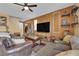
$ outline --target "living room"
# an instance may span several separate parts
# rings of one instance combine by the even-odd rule
[[[79,45],[78,39],[79,41],[79,4],[77,3],[0,3],[0,56],[69,56],[67,55],[75,56],[75,55],[79,56],[79,48],[78,43]]]

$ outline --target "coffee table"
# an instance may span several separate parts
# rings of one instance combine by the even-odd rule
[[[33,48],[35,46],[37,41],[40,41],[40,45],[41,43],[41,38],[37,36],[33,35],[27,35],[26,34],[25,39],[31,40],[33,43]]]

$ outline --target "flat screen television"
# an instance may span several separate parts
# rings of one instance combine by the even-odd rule
[[[47,22],[43,23],[38,23],[37,26],[37,32],[50,32],[50,22]]]

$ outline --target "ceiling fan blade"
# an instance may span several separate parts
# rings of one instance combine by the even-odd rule
[[[33,12],[33,10],[29,8],[30,11]]]
[[[24,3],[24,4],[26,7],[28,3]]]
[[[14,3],[14,4],[22,6],[25,6],[23,5],[18,3]]]
[[[22,11],[26,10],[24,9],[23,7]]]
[[[28,5],[28,7],[37,7],[37,5]]]

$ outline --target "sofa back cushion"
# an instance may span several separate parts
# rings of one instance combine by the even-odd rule
[[[0,32],[0,37],[6,37],[11,38],[9,33],[5,32]]]
[[[73,36],[70,41],[71,47],[73,49],[77,49],[75,50],[79,49],[79,37]]]

